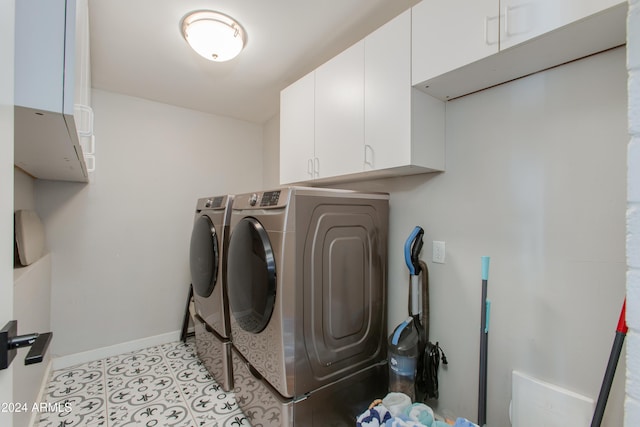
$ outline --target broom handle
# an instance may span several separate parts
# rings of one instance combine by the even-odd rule
[[[481,427],[486,426],[487,387],[487,371],[488,349],[488,321],[490,304],[487,300],[487,290],[490,256],[482,256],[482,293],[481,316],[480,341],[480,356],[479,379],[478,408],[478,424]]]
[[[626,300],[625,298],[621,311],[612,349],[608,363],[603,380],[592,422],[590,427],[599,427],[601,424],[617,366],[622,349],[625,337],[628,329],[626,323]]]

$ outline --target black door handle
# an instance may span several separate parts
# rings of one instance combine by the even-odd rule
[[[46,333],[39,334],[35,334],[38,335],[31,347],[25,359],[25,365],[35,364],[43,361],[43,359],[53,335],[51,331]]]
[[[47,350],[53,334],[52,332],[42,333],[43,334],[35,333],[23,335],[17,335],[17,321],[14,320],[7,323],[0,331],[0,370],[5,369],[9,366],[15,357],[18,348],[29,346],[31,347],[25,359],[25,365],[28,365],[42,362]]]

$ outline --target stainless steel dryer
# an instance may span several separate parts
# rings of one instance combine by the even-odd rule
[[[233,388],[231,366],[231,340],[228,304],[225,282],[226,278],[226,263],[230,216],[233,196],[226,195],[198,199],[190,245],[190,267],[193,291],[195,312],[193,317],[195,325],[197,353],[207,369],[226,392]]]
[[[276,190],[235,196],[231,217],[231,234],[228,251],[228,289],[234,350],[234,380],[239,404],[255,425],[312,425],[315,410],[326,420],[331,410],[351,421],[367,407],[348,408],[386,393],[386,266],[389,195],[302,187],[289,187]]]

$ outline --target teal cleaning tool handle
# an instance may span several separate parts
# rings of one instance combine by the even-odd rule
[[[399,340],[402,332],[411,322],[413,320],[412,317],[408,317],[405,321],[398,326],[395,331],[392,338],[392,345],[398,345]]]
[[[481,256],[482,268],[482,280],[488,280],[489,271],[490,257],[488,256],[483,256],[482,258]]]
[[[407,239],[404,246],[405,261],[411,275],[417,275],[420,273],[419,260],[418,258],[420,250],[422,246],[422,238],[424,231],[420,226],[416,226],[411,233]]]
[[[486,300],[485,307],[485,322],[486,322],[484,330],[486,335],[489,331],[490,315],[491,306],[491,302],[490,300]]]

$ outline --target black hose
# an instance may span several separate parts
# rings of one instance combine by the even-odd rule
[[[422,289],[421,314],[413,316],[415,326],[420,338],[418,347],[419,353],[415,388],[417,401],[424,401],[432,399],[439,399],[438,373],[441,359],[444,365],[448,364],[445,354],[437,341],[435,344],[429,342],[429,328],[430,324],[429,320],[430,312],[429,281],[427,265],[423,261],[419,261],[420,271],[422,278]],[[410,286],[409,297],[409,312],[411,312],[411,302],[412,294]]]
[[[420,273],[422,277],[421,296],[421,314],[412,316],[414,319],[414,326],[419,335],[417,372],[415,388],[417,401],[422,401],[438,397],[438,386],[437,373],[440,359],[439,346],[429,343],[429,279],[427,266],[423,261],[419,260]],[[412,288],[411,285],[409,289],[408,309],[411,314]]]
[[[421,268],[422,278],[422,316],[421,322],[425,331],[424,336],[424,341],[426,344],[429,340],[429,315],[430,311],[429,286],[429,277],[427,265],[421,259],[419,262]]]

